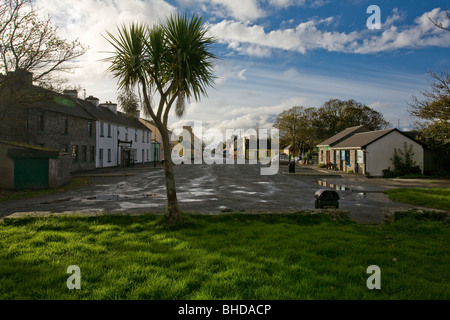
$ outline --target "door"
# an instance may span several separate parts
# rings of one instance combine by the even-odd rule
[[[103,149],[100,149],[99,152],[99,167],[102,168],[103,166]]]
[[[49,159],[45,157],[40,157],[36,158],[32,157],[27,157],[23,158],[14,158],[14,183],[16,189],[39,189],[48,188],[49,180]]]

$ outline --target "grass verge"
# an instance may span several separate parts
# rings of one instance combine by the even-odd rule
[[[36,197],[51,194],[63,192],[76,189],[90,184],[90,179],[85,177],[76,177],[72,178],[69,184],[60,188],[56,188],[36,190],[27,189],[25,190],[20,190],[0,189],[0,202],[4,201],[17,200]]]
[[[176,226],[162,224],[160,216],[149,215],[139,216],[61,217],[6,219],[0,222],[0,299],[238,299],[296,299],[450,299],[450,254],[449,249],[450,233],[447,224],[431,221],[422,221],[406,218],[380,227],[361,225],[348,221],[332,221],[327,216],[298,214],[282,215],[240,215],[231,214],[219,216],[184,215],[184,222]],[[381,290],[369,290],[365,284],[368,278],[367,267],[377,265],[381,270]],[[81,270],[81,290],[67,289],[67,267],[77,265]]]
[[[450,211],[450,188],[445,189],[443,188],[400,188],[398,189],[388,190],[384,192],[387,194],[391,200],[395,201],[402,202],[425,207]]]

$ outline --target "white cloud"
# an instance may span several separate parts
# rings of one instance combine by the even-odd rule
[[[245,21],[248,20],[254,20],[263,17],[266,13],[260,7],[257,0],[179,0],[178,2],[183,5],[191,8],[196,5],[204,12],[207,12],[221,18],[234,17],[232,18]]]
[[[63,38],[70,39],[79,38],[81,42],[90,48],[86,54],[82,56],[78,62],[84,68],[75,70],[74,74],[67,75],[71,85],[78,85],[86,89],[88,95],[96,95],[101,101],[116,100],[116,81],[105,71],[109,65],[100,61],[109,55],[104,52],[113,51],[110,45],[102,36],[108,31],[115,34],[118,26],[134,21],[138,21],[150,24],[160,21],[164,21],[166,17],[175,12],[177,9],[162,0],[145,1],[141,0],[131,1],[97,0],[78,0],[73,2],[54,0],[36,0],[36,6],[40,8],[42,14],[51,16],[53,21],[59,28],[59,33]]]
[[[391,16],[387,18],[382,31],[364,30],[357,32],[341,32],[321,30],[323,25],[328,25],[333,21],[333,17],[318,20],[314,19],[300,23],[294,28],[279,29],[267,32],[263,26],[241,21],[229,20],[224,20],[210,26],[210,33],[221,42],[229,44],[229,48],[234,50],[241,54],[258,57],[265,57],[270,56],[272,50],[295,51],[303,54],[316,49],[321,49],[333,52],[340,52],[366,54],[384,52],[402,49],[420,48],[431,46],[450,47],[450,33],[438,29],[429,21],[428,16],[435,20],[444,20],[445,11],[437,8],[415,19],[414,24],[399,28],[393,24],[402,20],[403,16],[398,10],[394,10]],[[448,25],[448,20],[444,26]]]
[[[450,47],[450,33],[442,31],[433,25],[428,18],[429,17],[435,20],[443,19],[446,12],[437,8],[429,12],[427,12],[414,20],[414,25],[401,28],[392,24],[379,35],[370,36],[362,41],[362,43],[351,52],[363,54],[383,52],[406,48],[406,49],[417,48],[421,48],[430,46],[443,47]],[[394,11],[394,17],[397,15]],[[388,18],[390,23],[392,19]]]
[[[195,6],[202,11],[222,19],[225,18],[230,18],[242,21],[253,21],[270,15],[274,10],[285,9],[292,6],[303,7],[311,7],[316,8],[324,5],[330,1],[326,0],[263,0],[265,1],[257,0],[179,0],[177,1],[180,5],[191,8]]]
[[[219,60],[215,67],[215,74],[216,78],[215,81],[215,85],[218,87],[225,85],[228,81],[237,80],[243,81],[247,79],[245,74],[247,71],[246,67],[240,64],[236,66],[232,61]]]

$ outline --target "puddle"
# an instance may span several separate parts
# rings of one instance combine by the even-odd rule
[[[239,194],[246,194],[253,195],[259,193],[257,192],[251,191],[237,190],[236,191],[232,191],[232,193]]]
[[[96,196],[87,198],[87,200],[94,200],[111,201],[118,201],[119,199],[119,195],[100,195]]]
[[[365,197],[367,193],[359,190],[354,189],[344,186],[332,183],[322,180],[318,180],[318,185],[325,187],[333,188],[334,189],[340,191],[347,191],[354,192],[358,193],[358,197],[359,196]]]

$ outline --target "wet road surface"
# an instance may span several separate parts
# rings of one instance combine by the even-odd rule
[[[314,194],[318,189],[329,188],[336,190],[340,197],[339,205],[341,209],[349,210],[351,218],[362,223],[382,223],[382,207],[408,207],[409,205],[392,202],[381,192],[396,185],[386,187],[380,182],[362,177],[350,178],[333,173],[328,174],[317,170],[297,168],[296,174],[287,174],[287,167],[282,167],[277,175],[261,176],[259,165],[223,165],[182,165],[174,167],[179,205],[183,212],[218,214],[229,212],[258,213],[286,213],[304,210],[313,210],[315,206]],[[76,190],[29,199],[4,202],[0,204],[0,217],[35,212],[56,213],[72,212],[89,213],[127,213],[131,214],[150,213],[164,213],[166,205],[166,197],[164,173],[162,167],[156,168],[149,166],[126,171],[133,173],[121,176],[103,176],[91,175],[92,184]],[[126,169],[112,169],[117,171]]]

